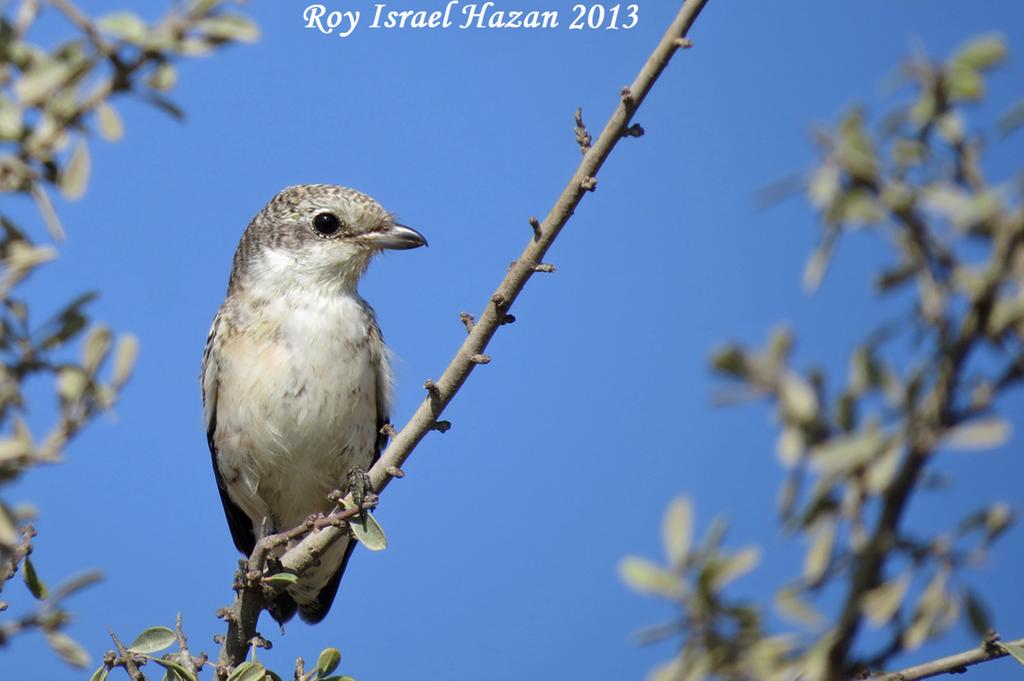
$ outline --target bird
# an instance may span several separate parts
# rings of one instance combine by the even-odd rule
[[[386,250],[406,250],[428,245],[422,233],[400,223],[374,199],[354,189],[330,184],[311,184],[286,187],[261,208],[245,230],[236,249],[225,299],[211,325],[201,364],[203,414],[217,487],[235,548],[247,557],[262,537],[299,526],[312,514],[329,512],[335,505],[327,497],[335,489],[345,490],[352,472],[365,474],[387,443],[382,431],[388,423],[392,394],[391,361],[372,308],[358,293],[358,284],[374,255]],[[345,536],[330,547],[318,566],[289,586],[266,608],[281,626],[297,613],[303,621],[314,625],[328,614],[357,540]]]

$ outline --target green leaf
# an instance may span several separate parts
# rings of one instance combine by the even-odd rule
[[[155,90],[166,91],[173,89],[177,82],[177,71],[174,65],[169,62],[164,62],[159,65],[150,76],[146,82]]]
[[[263,582],[270,584],[277,584],[290,585],[298,582],[298,576],[292,573],[282,572],[263,578]]]
[[[964,65],[973,69],[982,70],[991,68],[1002,62],[1006,58],[1008,51],[1003,35],[996,33],[990,33],[981,35],[972,39],[953,55],[951,63]]]
[[[95,375],[100,365],[106,358],[109,352],[111,344],[111,331],[103,325],[95,325],[89,332],[85,340],[82,353],[82,369],[90,375]]]
[[[881,626],[889,622],[903,603],[906,594],[911,581],[911,576],[908,572],[899,577],[884,583],[868,592],[863,601],[863,611],[870,622],[876,626]]]
[[[111,34],[133,43],[140,43],[145,39],[147,32],[147,24],[136,14],[129,11],[121,11],[99,18],[96,23],[103,30]]]
[[[722,373],[739,378],[745,378],[749,371],[749,364],[745,353],[742,348],[735,346],[729,346],[716,352],[712,358],[712,364],[714,369]]]
[[[78,142],[70,158],[60,173],[59,187],[63,196],[69,200],[77,200],[83,196],[87,187],[91,168],[91,161],[87,144],[84,139]]]
[[[990,633],[992,620],[991,616],[987,607],[980,597],[970,589],[965,587],[963,591],[963,600],[967,611],[968,621],[976,634],[980,637],[985,637]]]
[[[0,547],[12,550],[19,540],[19,535],[16,523],[17,521],[7,506],[0,500]]]
[[[137,337],[131,334],[126,334],[120,338],[115,354],[114,367],[112,379],[113,386],[120,386],[124,384],[131,375],[133,369],[139,352],[139,345]]]
[[[793,427],[784,427],[780,432],[776,442],[776,453],[780,462],[789,469],[797,463],[803,453],[805,444],[803,433],[799,428]]]
[[[23,116],[21,107],[16,104],[3,95],[0,95],[0,138],[9,139],[15,138],[21,133],[23,124]]]
[[[673,566],[680,566],[685,562],[691,546],[693,530],[693,510],[691,500],[686,497],[678,497],[671,502],[665,514],[662,529],[663,542],[668,560]]]
[[[50,247],[34,247],[21,240],[17,240],[7,243],[7,252],[4,264],[11,270],[26,274],[36,267],[56,258],[56,251]],[[12,273],[8,273],[9,278]]]
[[[873,141],[865,129],[863,112],[859,110],[853,110],[842,120],[839,126],[838,145],[835,152],[835,157],[840,166],[853,176],[862,178],[866,177],[872,178],[877,174],[879,164]]]
[[[827,207],[835,200],[841,186],[841,174],[838,165],[834,163],[825,163],[815,171],[808,182],[807,188],[808,198],[813,205],[821,210]]]
[[[836,524],[830,518],[819,520],[816,524],[812,545],[805,555],[803,574],[806,581],[810,584],[817,584],[824,574],[830,564],[836,536]]]
[[[334,675],[317,680],[320,681],[356,681],[353,677],[345,675]]]
[[[880,494],[885,490],[895,477],[903,448],[902,440],[894,437],[887,445],[876,459],[867,467],[865,481],[870,491],[875,494]]]
[[[60,241],[64,239],[64,231],[58,216],[48,195],[39,183],[33,183],[30,189],[32,195],[51,235],[55,240]]]
[[[94,672],[90,678],[90,681],[106,681],[107,677],[109,673],[109,669],[104,664]]]
[[[149,628],[138,635],[132,643],[128,645],[128,650],[141,654],[149,654],[161,651],[174,644],[177,639],[175,632],[167,627],[159,626]]]
[[[31,443],[18,438],[4,438],[0,440],[0,466],[8,465],[15,460],[27,455],[32,451]]]
[[[893,142],[891,149],[891,155],[895,163],[903,167],[919,164],[925,159],[928,152],[928,147],[918,140],[912,139],[898,139]]]
[[[684,586],[680,577],[643,558],[632,556],[628,556],[620,562],[619,569],[620,578],[631,588],[642,593],[656,595],[672,599],[681,598],[684,593]]]
[[[1024,645],[1012,643],[997,642],[997,645],[1004,650],[1007,654],[1011,656],[1018,662],[1024,666]]]
[[[1000,137],[1006,137],[1024,125],[1024,100],[1019,100],[1012,105],[1005,113],[1000,116],[997,125],[998,132]]]
[[[228,679],[228,681],[237,681],[237,675],[244,673],[250,669],[254,662],[248,661],[244,661],[235,667]]]
[[[775,606],[786,619],[803,625],[810,628],[817,628],[823,622],[823,617],[809,604],[801,598],[799,588],[791,587],[778,591],[775,598]]]
[[[872,192],[858,187],[844,191],[826,212],[825,217],[826,221],[833,224],[847,224],[851,226],[868,225],[882,221],[885,217],[885,212]]]
[[[198,22],[196,28],[201,32],[212,38],[245,42],[255,42],[260,38],[260,32],[258,26],[251,20],[243,15],[231,14],[221,14]]]
[[[149,92],[142,95],[142,99],[165,112],[178,121],[182,121],[185,117],[185,113],[179,106],[169,99],[160,95],[155,92]]]
[[[188,11],[188,15],[193,18],[201,17],[207,15],[215,6],[219,4],[220,0],[195,0],[189,4],[191,5]]]
[[[68,404],[77,402],[84,394],[89,384],[87,376],[83,373],[79,367],[73,366],[66,366],[57,371],[57,393],[63,403]]]
[[[756,567],[760,560],[760,551],[758,547],[750,546],[743,549],[733,555],[723,559],[715,571],[713,581],[716,588],[721,588],[746,574]]]
[[[937,571],[930,581],[918,600],[911,624],[903,633],[902,642],[907,649],[912,650],[919,648],[930,636],[936,633],[935,628],[944,607],[952,602],[945,590],[949,575],[948,569],[942,568]]]
[[[985,92],[984,80],[978,70],[964,64],[953,64],[946,74],[947,89],[951,100],[956,101],[973,101],[981,99]]]
[[[818,414],[818,401],[813,388],[803,377],[794,372],[786,372],[782,377],[779,387],[781,403],[785,412],[795,418],[798,422],[805,423],[813,420]]]
[[[952,145],[960,144],[964,139],[965,135],[965,124],[963,118],[956,111],[951,111],[942,115],[937,121],[937,128],[942,139]]]
[[[241,664],[228,676],[227,681],[264,681],[267,672],[263,665],[258,662],[245,662]]]
[[[29,557],[25,557],[23,565],[23,575],[25,583],[32,595],[39,600],[45,600],[48,596],[48,589],[39,577],[33,563]]]
[[[857,432],[848,436],[838,436],[824,442],[811,449],[811,461],[816,470],[825,475],[833,473],[841,473],[855,469],[871,460],[881,451],[885,444],[885,440],[881,432],[875,429],[864,432]]]
[[[328,647],[320,653],[317,663],[317,673],[322,677],[327,675],[334,671],[339,665],[341,657],[340,651],[336,648],[332,647]]]
[[[48,95],[65,81],[71,70],[71,66],[65,62],[55,61],[47,61],[31,68],[14,86],[14,91],[20,101],[25,102],[34,102]]]
[[[65,634],[58,631],[51,631],[46,634],[47,641],[51,647],[63,661],[72,666],[81,668],[90,664],[90,658],[88,654],[82,646]]]
[[[919,126],[923,126],[934,118],[937,108],[937,102],[933,93],[930,89],[923,91],[919,99],[910,109],[908,113],[910,119]]]
[[[955,450],[978,450],[989,449],[1000,446],[1008,440],[1011,433],[1011,423],[1000,417],[994,416],[969,422],[955,427],[947,432],[943,443],[947,448]]]
[[[663,663],[654,668],[647,676],[647,681],[680,681],[683,677],[683,673],[682,654],[681,653],[667,663]]]
[[[158,665],[175,674],[185,681],[198,681],[196,674],[182,665],[169,659],[158,658],[147,655],[146,658]]]
[[[349,519],[349,525],[355,537],[368,549],[372,551],[379,551],[387,548],[387,540],[383,530],[380,525],[369,511],[364,511],[357,516]]]
[[[123,137],[124,131],[123,123],[116,109],[109,103],[105,101],[100,101],[96,107],[100,135],[106,140],[110,142],[117,142]]]
[[[832,228],[825,233],[820,243],[806,263],[802,278],[802,287],[809,293],[813,293],[819,288],[830,265],[837,241],[839,230]]]

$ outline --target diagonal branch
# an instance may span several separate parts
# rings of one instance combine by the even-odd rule
[[[596,176],[618,142],[629,133],[632,118],[677,50],[691,46],[685,36],[708,0],[686,0],[675,18],[632,84],[622,90],[619,104],[597,139],[585,153],[573,175],[543,222],[531,221],[533,231],[529,242],[490,298],[486,308],[473,324],[467,324],[469,334],[438,381],[428,381],[428,394],[404,428],[393,437],[389,446],[368,473],[374,490],[380,493],[394,477],[401,477],[401,467],[424,436],[440,426],[438,419],[477,365],[481,364],[488,344],[500,326],[511,321],[508,311],[534,273],[543,262],[543,258],[571,217],[585,194],[596,187]],[[301,574],[314,565],[322,554],[346,532],[347,528],[327,527],[316,533],[311,533],[280,558],[284,571]],[[220,658],[222,671],[244,661],[245,647],[237,644],[256,636],[256,618],[246,617],[228,622],[234,629],[226,640]],[[260,614],[260,594],[248,589],[239,589],[231,612]]]

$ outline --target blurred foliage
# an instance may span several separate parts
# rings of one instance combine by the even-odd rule
[[[979,563],[996,539],[1014,523],[1014,510],[994,499],[964,512],[958,525],[926,536],[906,528],[904,520],[914,493],[935,485],[934,458],[954,450],[986,450],[1011,438],[1010,423],[1000,414],[1001,398],[1024,377],[1024,173],[993,184],[981,165],[987,137],[972,130],[971,105],[985,98],[987,74],[1004,60],[1008,49],[999,35],[985,35],[970,41],[944,63],[915,55],[901,70],[913,100],[883,116],[874,131],[863,109],[849,111],[835,129],[816,133],[822,159],[805,184],[807,197],[821,215],[822,238],[805,271],[805,286],[814,290],[823,280],[837,242],[851,230],[871,230],[891,248],[891,263],[876,275],[878,293],[909,304],[905,314],[865,334],[850,354],[848,376],[837,379],[818,369],[800,371],[791,364],[794,334],[778,329],[763,350],[731,344],[714,355],[713,368],[730,382],[727,399],[767,398],[773,403],[780,431],[775,450],[788,475],[778,498],[782,526],[806,546],[802,572],[778,590],[773,605],[796,629],[781,634],[764,632],[759,606],[731,603],[723,592],[731,566],[747,569],[749,560],[721,553],[719,525],[714,525],[700,550],[688,551],[692,512],[685,501],[674,502],[665,518],[668,568],[630,557],[622,565],[623,578],[633,587],[675,603],[681,614],[677,620],[646,638],[683,635],[679,655],[652,674],[651,679],[843,679],[884,668],[903,652],[917,648],[964,618],[981,638],[991,634],[989,611],[969,586],[964,570]],[[1000,120],[996,137],[1010,135],[1024,121],[1019,104]]]
[[[68,0],[24,0],[5,4],[0,21],[0,193],[9,197],[0,215],[0,491],[36,466],[60,462],[67,443],[99,414],[112,408],[132,371],[139,344],[130,334],[116,339],[107,327],[91,322],[86,308],[95,295],[78,294],[45,321],[36,322],[38,310],[18,292],[20,283],[58,255],[54,246],[44,243],[46,230],[16,224],[10,212],[11,197],[20,194],[33,198],[51,241],[59,243],[64,232],[50,197],[56,192],[71,201],[84,195],[90,170],[89,142],[96,135],[113,143],[123,135],[123,124],[112,101],[119,95],[133,95],[179,117],[182,112],[165,96],[176,84],[175,61],[181,57],[205,55],[230,42],[254,40],[259,32],[243,15],[231,12],[229,0],[201,0],[177,4],[160,20],[149,24],[131,12],[119,12],[93,21]],[[37,611],[0,621],[0,645],[9,645],[13,636],[30,629],[42,630],[54,651],[72,666],[90,665],[89,655],[62,630],[71,617],[63,605],[65,598],[99,579],[98,573],[88,573],[48,590],[31,560],[34,509],[15,506],[0,496],[0,592],[20,569],[29,592],[39,603]],[[37,421],[47,411],[35,405],[32,429],[27,421],[28,395],[48,382],[53,386],[57,414],[49,428]],[[42,20],[68,25],[73,37],[48,48],[32,38]],[[8,607],[0,600],[0,613]]]

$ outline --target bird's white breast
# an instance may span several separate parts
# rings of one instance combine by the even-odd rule
[[[345,484],[348,471],[355,466],[368,468],[374,455],[377,436],[378,403],[387,401],[388,379],[386,352],[374,327],[372,311],[357,294],[323,294],[306,289],[276,295],[253,286],[239,299],[236,332],[221,346],[217,403],[218,464],[232,497],[253,519],[266,515],[278,531],[299,524],[311,513],[330,509],[326,494]]]

